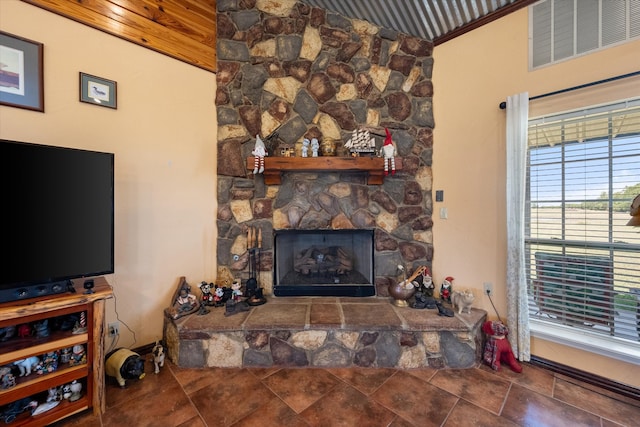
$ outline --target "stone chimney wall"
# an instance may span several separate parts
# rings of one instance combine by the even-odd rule
[[[432,110],[432,43],[360,20],[355,20],[293,0],[217,0],[217,51],[218,63],[216,100],[218,125],[218,277],[248,278],[249,254],[247,247],[247,228],[254,227],[262,232],[262,248],[259,252],[259,282],[268,294],[272,290],[273,230],[283,228],[306,229],[333,229],[366,228],[375,230],[375,272],[378,295],[385,295],[388,283],[397,279],[399,263],[411,270],[420,265],[432,266],[432,132],[434,125]],[[371,131],[379,148],[384,140],[385,128],[390,130],[404,168],[386,177],[383,185],[367,185],[364,173],[338,173],[330,171],[315,173],[286,173],[280,185],[265,185],[262,175],[255,175],[245,167],[258,134],[263,138],[277,131],[278,142],[299,148],[303,138],[338,141],[337,155],[348,156],[344,145],[354,130],[364,128]],[[278,146],[268,146],[270,156],[280,155]]]

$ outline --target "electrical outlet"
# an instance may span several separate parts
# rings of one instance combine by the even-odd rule
[[[108,334],[111,338],[112,337],[119,335],[119,322],[113,322],[108,324]]]
[[[484,293],[489,296],[492,296],[493,294],[493,287],[492,283],[488,282],[484,282],[483,286],[484,290]]]

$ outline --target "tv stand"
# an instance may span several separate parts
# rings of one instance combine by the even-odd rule
[[[84,315],[86,322],[86,330],[73,331],[60,328],[51,328],[47,336],[26,335],[21,337],[17,334],[0,342],[0,366],[6,366],[15,361],[35,356],[40,358],[44,355],[54,352],[60,353],[57,368],[43,373],[33,373],[21,377],[15,376],[15,385],[0,390],[0,408],[22,399],[37,396],[40,404],[50,388],[57,388],[69,384],[74,380],[82,384],[81,397],[73,401],[66,399],[49,411],[33,416],[27,411],[20,413],[12,424],[18,426],[29,425],[40,426],[49,424],[81,411],[91,408],[97,416],[105,411],[104,345],[105,313],[105,300],[113,297],[112,289],[103,277],[95,278],[94,294],[85,294],[81,291],[83,282],[76,283],[73,294],[64,286],[64,293],[21,301],[8,302],[0,304],[0,328],[15,327],[26,324],[42,323],[47,319],[50,326],[54,319],[59,319],[69,315]],[[62,355],[63,351],[75,346],[81,346],[85,348],[86,360],[74,363],[63,362]]]

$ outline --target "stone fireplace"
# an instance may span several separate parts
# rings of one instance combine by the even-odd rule
[[[293,0],[217,0],[217,30],[218,207],[217,278],[248,279],[255,249],[247,230],[258,230],[258,284],[264,288],[268,303],[229,316],[222,307],[177,319],[165,317],[164,334],[170,359],[182,367],[289,366],[431,368],[467,368],[479,363],[482,353],[482,334],[480,326],[487,313],[476,309],[450,317],[438,316],[437,310],[419,310],[390,304],[387,289],[399,276],[398,264],[411,271],[418,266],[430,266],[433,255],[431,173],[433,117],[431,107],[432,43],[345,17]],[[386,129],[390,130],[398,155],[397,173],[370,179],[372,174],[329,165],[348,162],[319,162],[329,166],[280,169],[261,176],[248,169],[256,135],[269,136],[269,156],[281,154],[283,146],[298,152],[303,138],[336,142],[336,157],[348,158],[344,145],[355,129],[369,129],[380,149]],[[302,275],[289,282],[285,280],[296,258]],[[338,293],[344,284],[355,292],[350,297],[321,295]],[[343,274],[357,269],[367,283],[359,283]],[[293,296],[310,291],[319,296]]]
[[[275,296],[343,296],[362,297],[375,295],[373,259],[373,230],[275,230],[274,235],[274,283],[273,288]]]
[[[275,242],[280,230],[370,230],[372,234],[373,282],[376,296],[386,296],[388,284],[399,275],[398,264],[410,271],[423,264],[430,267],[433,254],[431,172],[433,115],[431,108],[432,43],[358,20],[354,20],[292,0],[273,1],[218,1],[218,63],[216,104],[218,113],[218,223],[217,260],[219,277],[248,278],[250,259],[246,236],[248,227],[260,229],[263,237],[257,279],[267,295],[274,294]],[[391,133],[403,169],[384,177],[382,184],[369,185],[366,173],[334,170],[284,172],[278,185],[265,184],[265,178],[246,167],[257,136],[278,135],[268,141],[269,157],[280,155],[282,146],[291,147],[299,154],[303,138],[318,138],[321,144],[330,140],[336,143],[337,157],[349,157],[344,145],[354,130],[366,129],[375,137],[377,149],[383,144],[386,127]]]

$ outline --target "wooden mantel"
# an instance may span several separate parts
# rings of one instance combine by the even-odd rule
[[[281,172],[367,172],[367,185],[382,185],[385,176],[384,171],[384,159],[379,157],[335,157],[326,156],[322,157],[265,157],[264,183],[268,185],[277,185],[281,184]],[[251,173],[254,168],[254,157],[247,157],[247,168]],[[395,161],[396,170],[402,170],[402,158],[396,156]],[[388,175],[391,176],[391,170]]]

